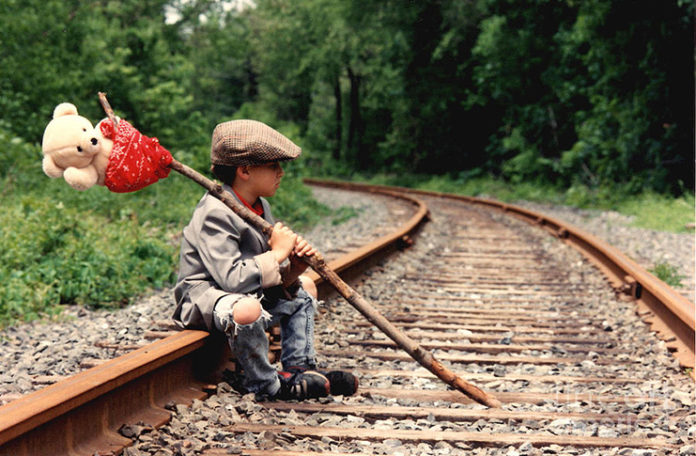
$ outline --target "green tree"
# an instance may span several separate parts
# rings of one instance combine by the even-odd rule
[[[97,91],[106,91],[117,113],[131,121],[146,134],[158,136],[163,143],[185,147],[191,144],[191,129],[200,123],[199,116],[192,107],[192,98],[188,94],[192,68],[186,56],[172,52],[172,34],[164,20],[165,0],[142,2],[134,0],[96,3],[27,0],[21,2],[10,0],[0,5],[0,19],[4,24],[0,33],[0,46],[3,56],[0,78],[0,101],[1,119],[18,135],[31,141],[40,141],[41,134],[55,106],[62,101],[74,102],[82,114],[96,124],[104,115],[96,97]]]
[[[684,0],[653,1],[647,0],[478,0],[463,2],[456,0],[397,1],[262,0],[240,9],[236,3],[207,0],[123,0],[103,2],[8,0],[0,3],[2,70],[0,74],[0,124],[30,142],[37,143],[54,106],[70,100],[94,123],[104,116],[95,94],[105,90],[118,113],[199,168],[206,166],[210,132],[214,124],[229,117],[253,117],[279,128],[343,169],[407,171],[469,175],[485,172],[513,180],[536,180],[563,186],[621,184],[635,190],[647,186],[659,191],[693,188],[694,99],[693,4]]]
[[[385,139],[391,123],[391,104],[399,102],[402,96],[401,68],[400,53],[406,49],[402,31],[393,25],[396,2],[336,2],[328,0],[314,0],[298,3],[285,0],[259,1],[250,19],[252,26],[251,44],[254,51],[253,62],[259,76],[259,103],[276,113],[279,119],[297,123],[308,136],[313,146],[356,167],[367,168],[380,162],[378,151],[379,144]]]
[[[625,182],[637,191],[646,187],[661,191],[681,192],[685,185],[693,189],[694,101],[693,2],[670,1],[658,3],[647,1],[593,1],[581,2],[574,27],[559,36],[565,66],[577,69],[575,81],[560,87],[559,92],[564,100],[578,99],[580,107],[572,120],[579,139],[562,156],[563,173],[569,178],[575,176],[585,183],[606,182]]]
[[[543,0],[524,2],[513,0],[493,0],[481,2],[482,19],[479,24],[480,30],[472,51],[473,60],[472,75],[474,86],[469,102],[484,109],[490,115],[486,118],[496,128],[489,137],[486,149],[488,156],[487,168],[510,179],[523,180],[539,178],[549,181],[555,178],[555,162],[562,150],[573,143],[572,123],[565,122],[569,107],[560,102],[555,93],[555,85],[562,79],[554,73],[559,64],[559,51],[554,39],[556,33],[572,24],[575,9],[567,2],[550,2]]]

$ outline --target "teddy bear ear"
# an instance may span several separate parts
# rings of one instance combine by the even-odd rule
[[[55,109],[53,115],[54,119],[61,116],[68,115],[77,115],[77,109],[75,105],[71,103],[64,102],[58,105]]]

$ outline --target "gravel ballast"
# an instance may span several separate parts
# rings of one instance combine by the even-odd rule
[[[476,448],[468,444],[442,442],[416,445],[394,439],[377,442],[362,441],[340,442],[327,438],[321,440],[299,439],[284,433],[234,435],[227,427],[236,422],[268,423],[425,430],[466,430],[460,423],[423,419],[366,421],[362,417],[314,414],[308,417],[266,410],[247,396],[241,396],[222,383],[217,395],[188,407],[174,405],[172,422],[159,430],[136,428],[127,431],[139,440],[125,455],[198,454],[206,448],[228,448],[232,455],[243,447],[273,448],[277,446],[291,449],[412,455],[461,454],[537,455],[543,452],[527,445],[505,448]],[[146,344],[145,332],[153,328],[154,322],[169,318],[174,306],[171,290],[165,289],[143,298],[128,308],[111,312],[69,307],[60,321],[19,326],[1,331],[0,338],[4,354],[0,371],[0,401],[5,402],[80,371],[93,360],[110,358],[122,354],[109,344]],[[644,266],[664,261],[690,269],[689,277],[693,277],[693,236],[636,229],[626,225],[627,221],[611,213],[589,213],[561,207],[526,205],[533,209],[569,222],[614,244]],[[392,220],[402,218],[407,208],[373,195],[356,198],[354,194],[337,190],[315,189],[315,196],[330,207],[352,206],[358,215],[337,226],[329,219],[303,235],[329,259],[385,233]],[[693,411],[693,389],[688,378],[681,373],[661,343],[643,325],[637,332],[625,332],[638,347],[631,357],[644,357],[651,365],[654,377],[642,385],[632,385],[636,394],[656,393],[673,411]],[[618,302],[589,265],[578,255],[552,238],[515,220],[514,226],[542,245],[550,255],[570,259],[575,269],[573,273],[603,290],[589,305],[606,318],[606,325],[616,329],[635,325],[636,318],[630,304]],[[445,248],[448,236],[434,222],[425,226],[415,245],[400,256],[399,262],[382,265],[361,286],[360,293],[378,302],[388,300],[391,283],[412,266],[410,257],[422,252]],[[327,300],[317,324],[317,342],[324,348],[337,349],[348,345],[348,339],[340,335],[342,326],[355,315],[355,311],[340,300]],[[646,425],[645,435],[664,436],[680,448],[677,454],[692,454],[688,444],[693,437],[696,424],[692,418],[687,429],[662,420]],[[591,358],[570,372],[559,371],[557,366],[509,366],[502,373],[544,375],[571,374],[579,371],[612,373],[612,366],[595,366]],[[322,401],[361,405],[390,404],[394,400],[382,397],[327,398]],[[512,432],[508,424],[480,420],[465,428],[504,433]],[[523,385],[502,380],[480,386],[501,391],[530,390]],[[629,431],[597,425],[581,430],[589,435],[607,436]],[[436,389],[441,385],[428,378],[403,379],[411,388]],[[542,454],[611,454],[590,450],[585,452],[550,446]],[[414,370],[414,363],[395,361],[381,364],[380,368]],[[363,386],[378,387],[394,386],[392,379],[368,378]],[[340,361],[344,367],[371,368],[360,358]],[[573,423],[559,422],[554,426],[559,434],[573,430]],[[487,366],[471,365],[458,366],[463,371],[487,372]],[[604,413],[621,412],[625,406],[600,404]],[[615,454],[663,454],[658,452],[637,450]],[[571,401],[563,406],[567,412],[583,406]],[[608,301],[615,307],[613,313],[603,309]],[[327,366],[334,361],[323,357],[320,362]],[[423,406],[418,401],[401,405]],[[534,409],[544,410],[544,406],[530,406]],[[693,284],[687,291],[693,295]],[[577,389],[567,394],[580,394]]]

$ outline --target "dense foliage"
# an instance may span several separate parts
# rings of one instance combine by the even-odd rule
[[[693,188],[694,93],[693,2],[682,0],[477,0],[473,1],[443,0],[404,1],[262,0],[251,2],[192,0],[110,1],[8,0],[0,4],[2,67],[0,74],[0,121],[12,132],[30,142],[37,142],[53,106],[64,100],[74,101],[90,119],[103,117],[94,94],[106,90],[117,112],[179,151],[195,165],[205,166],[210,129],[217,121],[235,116],[254,117],[291,130],[318,162],[347,174],[354,169],[473,175],[490,174],[514,181],[535,180],[567,188],[574,185],[594,186],[622,184],[635,191],[645,188],[676,192]]]
[[[115,196],[100,187],[81,193],[41,174],[40,136],[58,102],[71,101],[95,123],[104,116],[95,94],[105,90],[117,114],[131,121],[143,133],[157,137],[181,161],[200,170],[207,170],[210,132],[216,123],[233,117],[263,120],[298,142],[306,150],[272,204],[288,222],[306,221],[318,212],[317,206],[297,199],[308,194],[296,177],[304,173],[343,175],[380,172],[394,175],[397,183],[403,173],[440,174],[459,183],[490,175],[515,183],[526,182],[582,195],[643,190],[678,193],[693,190],[694,100],[693,3],[685,0],[432,0],[410,1],[261,0],[251,1],[171,0],[3,0],[0,4],[0,237],[0,324],[26,312],[26,302],[36,314],[50,304],[120,302],[145,289],[171,281],[176,264],[177,236],[202,190],[179,176],[135,194]]]

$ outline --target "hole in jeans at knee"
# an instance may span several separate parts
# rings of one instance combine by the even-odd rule
[[[271,314],[262,308],[259,316],[256,320],[249,323],[243,324],[239,323],[233,319],[234,327],[234,336],[237,336],[240,329],[251,328],[257,324],[262,321],[264,329],[267,325],[271,318]]]

